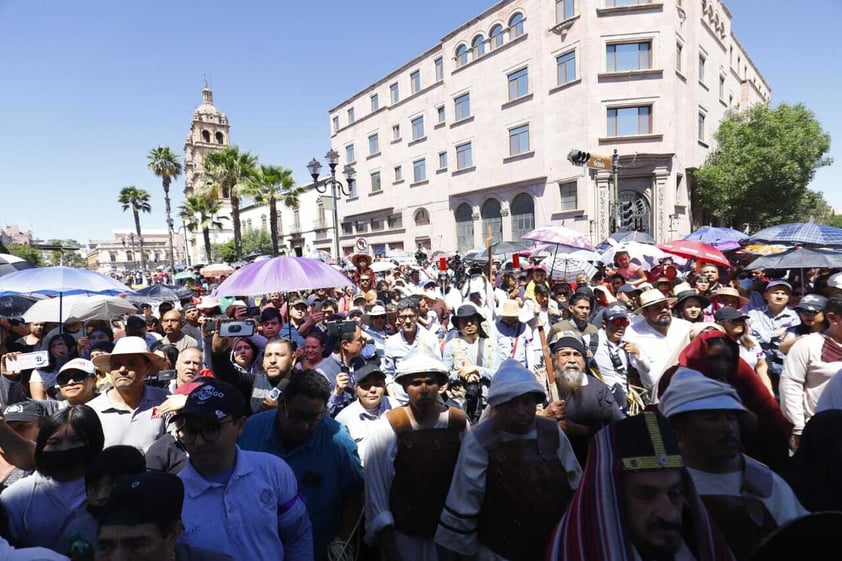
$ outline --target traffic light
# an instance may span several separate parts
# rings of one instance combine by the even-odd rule
[[[591,158],[590,153],[579,150],[574,149],[568,153],[567,158],[571,163],[576,164],[584,164]]]
[[[634,226],[634,201],[622,201],[620,204],[620,228],[628,228]]]

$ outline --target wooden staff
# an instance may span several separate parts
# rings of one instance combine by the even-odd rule
[[[545,366],[546,378],[549,383],[550,402],[559,400],[559,393],[553,369],[552,358],[548,345],[546,335],[543,324],[539,319],[537,327],[542,348],[542,352]],[[536,317],[537,319],[540,312],[540,310],[536,310]]]

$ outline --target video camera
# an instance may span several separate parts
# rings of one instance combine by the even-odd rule
[[[358,326],[356,322],[352,320],[339,320],[337,321],[332,321],[327,323],[327,334],[331,337],[339,337],[343,334],[354,333]]]
[[[147,376],[143,382],[147,385],[157,387],[168,387],[170,382],[177,377],[176,371],[171,369],[166,370],[161,370],[155,374]]]

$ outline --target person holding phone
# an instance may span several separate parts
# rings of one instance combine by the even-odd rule
[[[45,347],[48,352],[48,364],[43,368],[33,370],[29,384],[30,394],[33,399],[42,400],[48,399],[50,390],[54,392],[57,376],[61,367],[68,361],[78,357],[76,342],[69,334],[55,333],[47,341]]]

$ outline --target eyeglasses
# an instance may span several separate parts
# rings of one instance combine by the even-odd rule
[[[821,312],[817,310],[801,309],[797,309],[798,313],[802,315],[809,316],[814,316]]]
[[[282,406],[286,416],[289,421],[295,424],[306,424],[309,426],[318,423],[324,416],[326,411],[324,409],[317,413],[306,415],[298,413],[290,413],[286,402],[282,402]]]
[[[61,386],[67,385],[73,382],[79,383],[83,381],[90,376],[86,372],[78,371],[71,371],[60,374],[56,378],[56,383]]]
[[[409,321],[413,321],[418,317],[414,314],[410,315],[404,314],[406,315],[401,315],[397,316],[400,321],[404,321],[405,322]]]
[[[615,328],[619,328],[628,326],[631,323],[626,319],[617,318],[610,321],[610,324]]]
[[[191,444],[195,441],[197,436],[201,435],[203,440],[207,443],[215,442],[221,434],[222,426],[229,423],[234,423],[230,418],[229,420],[219,422],[213,425],[207,425],[200,427],[192,426],[186,423],[177,428],[178,435],[184,443]]]

